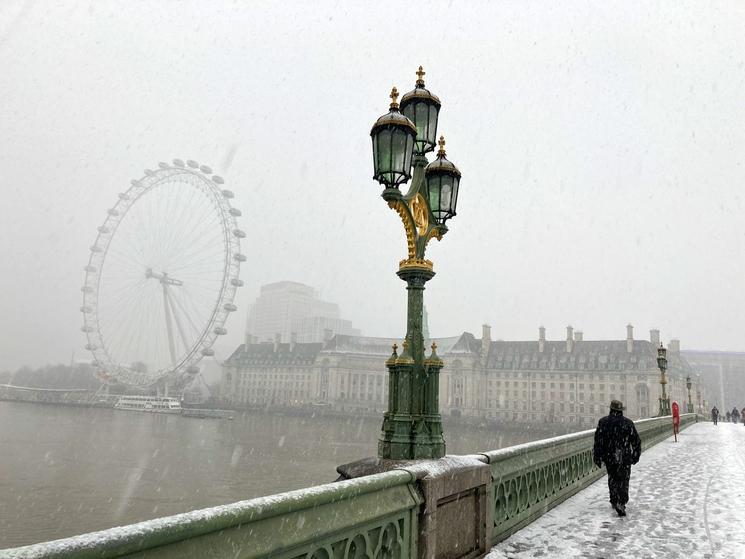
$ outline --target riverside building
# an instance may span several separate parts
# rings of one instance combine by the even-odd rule
[[[611,399],[623,400],[628,416],[636,419],[658,415],[660,388],[660,372],[656,363],[659,332],[652,329],[649,340],[636,340],[631,325],[626,328],[626,340],[586,341],[581,333],[568,326],[564,340],[546,340],[546,330],[541,326],[537,340],[513,341],[491,340],[490,326],[484,325],[481,340],[468,332],[452,337],[427,340],[427,347],[434,341],[445,364],[440,377],[440,408],[443,414],[519,422],[563,422],[592,427],[605,412]],[[224,362],[221,394],[227,401],[239,407],[290,406],[320,406],[346,412],[382,412],[386,407],[389,374],[383,362],[390,356],[392,343],[401,344],[401,340],[337,334],[324,342],[302,343],[293,338],[284,344],[279,334],[272,342],[260,342],[251,336]],[[687,394],[685,379],[693,370],[679,351],[679,342],[672,340],[668,352],[667,393],[685,409]]]

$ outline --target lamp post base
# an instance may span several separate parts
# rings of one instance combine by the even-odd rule
[[[442,433],[441,419],[439,415],[415,416],[404,414],[385,413],[381,437],[378,442],[378,456],[382,458],[396,460],[431,459],[445,457],[445,444]]]

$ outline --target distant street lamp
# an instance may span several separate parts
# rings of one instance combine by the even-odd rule
[[[687,412],[688,413],[694,413],[694,407],[691,398],[691,387],[692,385],[690,375],[687,375],[686,380],[686,386],[688,391]]]
[[[658,366],[661,372],[660,382],[661,388],[661,395],[659,399],[659,416],[671,415],[670,406],[670,401],[666,394],[665,386],[667,382],[665,375],[667,367],[666,350],[661,343],[658,349],[658,355],[657,360]]]
[[[385,187],[382,197],[403,221],[407,242],[408,256],[399,263],[398,276],[407,283],[408,298],[406,338],[400,356],[394,344],[392,355],[386,362],[389,373],[388,409],[385,413],[378,448],[378,457],[385,459],[439,458],[445,455],[445,451],[438,397],[440,371],[443,365],[433,343],[431,354],[425,359],[422,329],[424,284],[435,275],[432,262],[424,258],[427,244],[433,237],[440,240],[447,231],[446,221],[455,216],[461,172],[446,157],[444,137],[440,136],[437,157],[430,163],[425,154],[434,150],[441,101],[425,87],[423,78],[425,73],[420,65],[417,75],[415,89],[405,94],[398,105],[398,92],[394,86],[391,95],[390,111],[377,120],[371,130],[375,179]],[[414,176],[406,195],[398,189]]]
[[[697,373],[696,378],[696,389],[697,403],[697,407],[698,413],[703,413],[702,403],[701,396],[701,383],[700,374]]]

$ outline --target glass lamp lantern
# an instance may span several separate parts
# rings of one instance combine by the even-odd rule
[[[657,360],[658,366],[661,370],[665,371],[667,367],[666,350],[661,343],[658,349],[658,355]]]
[[[440,136],[437,158],[426,167],[425,176],[429,205],[438,225],[444,225],[446,220],[455,216],[461,173],[455,165],[446,158],[444,137]]]
[[[412,156],[417,132],[415,125],[405,116],[401,113],[397,102],[398,92],[394,86],[390,96],[392,100],[389,112],[378,119],[371,130],[371,134],[373,149],[374,179],[388,188],[398,188],[399,184],[406,183],[411,177]]]
[[[404,115],[413,122],[417,129],[417,133],[414,151],[418,156],[435,150],[438,117],[441,104],[439,98],[426,89],[423,77],[425,73],[421,65],[416,73],[418,77],[416,82],[415,89],[405,94],[402,98],[400,108]]]

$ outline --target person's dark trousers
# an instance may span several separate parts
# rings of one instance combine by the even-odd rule
[[[631,469],[631,465],[614,465],[606,464],[608,479],[609,494],[611,505],[620,504],[625,505],[628,501],[628,492]]]

